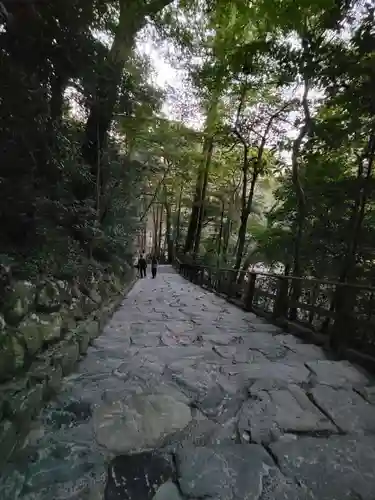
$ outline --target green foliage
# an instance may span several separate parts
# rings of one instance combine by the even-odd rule
[[[356,2],[317,0],[309,2],[258,0],[253,2],[214,0],[147,1],[114,2],[67,1],[33,5],[22,10],[14,1],[0,32],[0,98],[0,136],[3,146],[0,152],[0,253],[13,262],[14,271],[26,276],[42,273],[70,276],[94,266],[110,266],[131,255],[135,232],[145,223],[148,213],[158,214],[153,228],[159,247],[181,246],[194,215],[196,221],[195,242],[201,242],[201,257],[213,265],[246,265],[259,260],[268,265],[279,263],[288,268],[298,258],[304,273],[336,279],[372,280],[375,255],[373,239],[375,216],[373,165],[375,152],[375,63],[374,8],[369,4],[358,6]],[[192,84],[198,103],[183,103],[182,109],[204,114],[200,132],[165,117],[161,111],[165,92],[150,84],[151,64],[134,51],[136,37],[146,25],[160,38],[174,44],[174,56]],[[302,100],[301,83],[307,91]],[[302,227],[300,242],[295,234]]]
[[[301,264],[304,273],[340,279],[370,277],[373,258],[372,225],[374,218],[374,186],[372,168],[374,157],[374,46],[374,11],[369,4],[358,8],[357,3],[319,0],[312,2],[272,2],[265,0],[250,2],[214,0],[200,3],[201,11],[188,2],[181,3],[183,11],[190,14],[192,21],[188,24],[180,17],[181,26],[201,26],[194,52],[202,57],[193,64],[188,57],[186,65],[207,118],[214,105],[217,112],[214,126],[209,130],[213,135],[213,148],[206,194],[202,201],[204,208],[203,237],[201,251],[209,261],[223,258],[226,263],[232,260],[243,207],[241,197],[249,198],[250,179],[256,172],[257,192],[250,202],[251,212],[258,212],[258,221],[253,214],[248,219],[245,243],[246,263],[250,255],[269,264],[278,263],[293,267],[297,228],[302,214],[302,239],[299,243]],[[296,166],[305,207],[301,213],[295,177],[291,170],[291,153],[296,143],[295,138],[304,125],[306,129],[297,150]],[[307,82],[307,98],[301,103],[301,82]],[[268,120],[276,113],[275,117],[262,147]],[[245,149],[248,155],[247,180],[244,173]],[[185,200],[186,212],[192,207],[191,201]],[[261,150],[261,160],[254,160]]]
[[[131,258],[134,234],[138,226],[138,203],[144,177],[144,167],[138,162],[132,161],[122,153],[122,139],[108,139],[100,159],[101,181],[100,193],[93,169],[82,160],[81,152],[85,134],[82,119],[85,105],[90,106],[95,97],[98,80],[108,56],[107,46],[92,34],[97,30],[109,33],[113,29],[116,16],[116,3],[98,1],[78,3],[70,0],[66,3],[52,2],[21,7],[14,6],[0,33],[0,63],[3,70],[0,79],[0,134],[2,146],[0,154],[0,222],[1,228],[0,251],[11,260],[14,273],[28,277],[43,273],[72,278],[95,267],[115,265],[117,261]],[[159,109],[162,94],[146,83],[149,69],[146,62],[135,57],[128,63],[119,87],[116,112],[123,113],[131,98],[131,114],[126,118],[128,139],[132,140],[138,124],[144,123]],[[66,98],[73,90],[78,100],[74,103]]]

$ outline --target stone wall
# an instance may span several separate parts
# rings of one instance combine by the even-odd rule
[[[27,434],[30,422],[39,412],[48,399],[59,390],[63,377],[72,371],[79,358],[86,353],[89,345],[99,334],[103,325],[121,300],[127,287],[134,281],[134,271],[128,267],[121,269],[119,275],[98,272],[82,282],[76,280],[72,283],[51,278],[41,280],[37,283],[11,280],[2,269],[2,302],[0,306],[0,446],[1,452],[0,463],[4,463]]]

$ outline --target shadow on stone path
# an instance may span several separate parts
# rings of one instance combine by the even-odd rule
[[[77,367],[76,373],[66,378],[59,396],[45,408],[35,423],[24,448],[2,473],[0,483],[0,500],[98,500],[102,499],[157,500],[206,499],[221,500],[294,500],[375,499],[375,389],[367,375],[349,363],[328,361],[320,347],[304,344],[294,337],[186,281],[167,266],[161,266],[157,278],[139,280],[103,332]]]

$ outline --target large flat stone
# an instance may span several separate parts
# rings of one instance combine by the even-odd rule
[[[217,385],[211,390],[207,394],[204,398],[196,402],[197,406],[203,414],[217,422],[223,423],[236,416],[244,400],[244,396],[242,393],[228,394],[221,386]]]
[[[308,382],[309,372],[303,364],[287,364],[280,362],[268,362],[253,363],[249,365],[238,364],[231,367],[224,367],[223,370],[228,376],[235,376],[245,381],[249,381],[261,379],[270,379],[281,380],[286,382],[299,384]]]
[[[103,391],[102,400],[106,402],[114,402],[120,400],[124,400],[132,394],[153,394],[151,393],[167,395],[177,400],[188,404],[190,400],[173,382],[160,377],[158,373],[154,372],[146,367],[142,367],[129,374],[121,385],[116,384],[113,389],[110,388]]]
[[[184,428],[191,421],[191,411],[187,405],[167,395],[151,394],[153,395],[133,395],[124,401],[116,401],[111,404],[105,404],[96,409],[94,413],[94,425],[97,442],[102,446],[114,453],[125,453],[152,449],[161,445],[163,440],[166,436]]]
[[[158,359],[161,363],[169,365],[176,361],[189,358],[202,359],[211,353],[213,349],[196,345],[184,346],[179,345],[177,346],[163,346],[156,348],[148,348],[142,349],[141,355],[147,356],[150,355]]]
[[[188,447],[177,453],[177,460],[179,484],[184,495],[191,497],[220,497],[229,498],[233,496],[232,491],[235,486],[245,494],[249,494],[249,489],[255,487],[254,496],[260,494],[260,483],[259,478],[263,469],[264,465],[272,466],[272,461],[263,448],[253,445],[246,446],[238,445],[228,445],[221,447]]]
[[[177,452],[177,468],[179,485],[183,494],[190,498],[211,498],[219,500],[230,500],[271,498],[277,500],[296,500],[301,498],[300,493],[294,483],[284,478],[276,468],[271,458],[262,446],[252,445],[229,444],[220,446],[206,447],[187,447]]]
[[[194,329],[194,325],[186,318],[186,321],[172,321],[168,322],[167,329],[173,334],[177,336],[182,335],[186,333],[190,333]]]
[[[107,482],[105,492],[105,500],[151,500],[156,492],[160,500],[164,498],[158,490],[160,486],[166,483],[173,475],[173,470],[169,461],[161,455],[147,452],[133,455],[125,455],[116,457],[109,465]],[[168,492],[168,488],[165,488],[164,492]],[[170,496],[169,498],[173,499],[177,497]]]
[[[271,390],[249,389],[251,399],[245,402],[241,410],[238,424],[239,434],[243,441],[252,441],[258,443],[268,444],[279,439],[283,434],[320,433],[333,433],[338,431],[333,425],[310,401],[303,390],[294,384],[287,387]]]
[[[340,429],[345,432],[352,433],[375,433],[375,406],[364,399],[357,393],[349,388],[336,388],[320,385],[311,390],[311,394],[317,405],[325,411]]]
[[[316,361],[310,361],[305,364],[312,371],[312,379],[315,383],[334,387],[347,386],[363,386],[367,385],[369,381],[367,376],[356,368],[350,363],[346,361],[337,361],[320,360]]]
[[[192,420],[186,428],[172,436],[170,440],[165,442],[166,450],[170,453],[176,453],[179,449],[194,445],[202,447],[223,444],[234,444],[237,440],[237,431],[235,419],[228,420],[223,424],[214,421],[203,417],[198,413],[197,417]]]
[[[290,350],[287,345],[279,340],[279,336],[274,336],[268,333],[258,332],[251,332],[243,337],[245,346],[251,350],[258,351],[264,355],[268,360],[273,361],[280,361],[287,357],[288,354],[290,354]]]
[[[318,346],[314,345],[304,344],[300,343],[300,344],[291,345],[288,343],[283,344],[290,350],[286,354],[287,359],[303,361],[325,360],[326,357],[322,348]]]
[[[279,327],[275,325],[269,324],[263,324],[259,323],[261,324],[251,325],[251,329],[254,331],[259,332],[264,332],[272,334],[279,333],[283,332],[281,331],[283,330]]]
[[[191,344],[196,341],[197,337],[194,333],[189,334],[175,334],[170,331],[166,331],[168,332],[164,332],[161,336],[161,343],[165,346],[187,346]]]
[[[154,496],[152,500],[183,500],[178,488],[177,487],[172,481],[168,481],[159,487],[159,488]]]
[[[278,334],[276,338],[278,340],[277,341],[290,348],[292,348],[301,344],[303,344],[303,341],[297,337],[293,335],[285,333],[281,333],[283,334]]]
[[[226,346],[236,344],[240,344],[242,341],[242,336],[237,334],[231,334],[219,332],[215,333],[211,333],[203,334],[202,333],[202,337],[205,342],[209,342],[215,345],[222,346]]]
[[[131,336],[131,344],[135,346],[144,347],[155,347],[160,345],[160,335],[158,334],[136,334]]]
[[[180,363],[175,363],[169,366],[171,373],[172,380],[179,385],[182,391],[189,397],[195,400],[203,400],[209,392],[216,391],[217,384],[212,376],[203,371],[195,369],[185,365],[180,366]]]
[[[288,476],[292,477],[312,491],[314,500],[337,500],[350,499],[373,500],[375,489],[375,437],[367,436],[362,439],[345,436],[335,436],[328,439],[305,437],[295,441],[285,442],[278,442],[271,445],[272,451],[276,456],[282,472]]]
[[[213,349],[220,357],[230,360],[234,363],[242,363],[266,361],[265,356],[260,352],[255,350],[251,350],[247,348],[240,344],[241,345],[227,346],[214,346]]]

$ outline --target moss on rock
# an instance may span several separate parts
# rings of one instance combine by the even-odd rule
[[[49,314],[42,314],[38,315],[34,313],[24,319],[18,327],[18,336],[21,342],[25,345],[28,352],[31,355],[35,354],[43,345],[57,340],[61,337],[62,321],[62,317],[60,313],[57,312]]]
[[[27,314],[34,304],[35,298],[35,287],[30,281],[18,281],[13,286],[6,296],[4,303],[4,317],[7,323],[11,325],[17,325]]]
[[[42,284],[37,293],[36,300],[36,310],[39,312],[51,312],[58,311],[61,307],[61,303],[62,299],[60,289],[57,283],[51,281],[47,281]]]
[[[22,346],[14,335],[8,331],[4,331],[0,336],[0,381],[4,381],[10,379],[17,371],[23,367],[24,363],[24,350]]]

